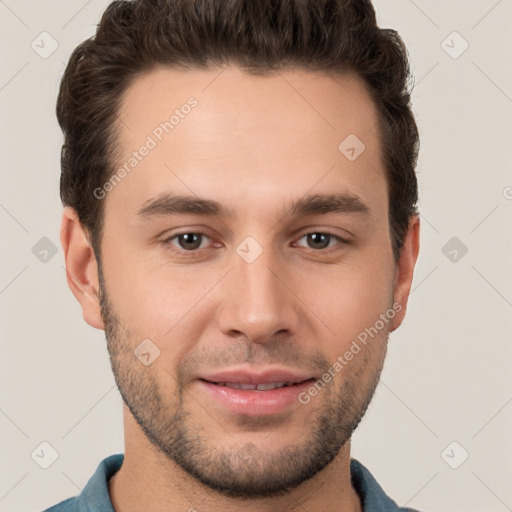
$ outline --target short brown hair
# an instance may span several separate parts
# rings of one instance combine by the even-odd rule
[[[116,122],[121,96],[135,76],[158,65],[195,68],[234,63],[249,73],[261,74],[287,68],[337,74],[354,71],[363,79],[376,105],[379,117],[378,126],[388,187],[390,232],[395,263],[399,257],[411,215],[417,214],[418,189],[415,171],[419,147],[419,135],[410,104],[409,82],[411,77],[406,47],[395,30],[378,28],[374,8],[370,0],[122,0],[112,2],[105,11],[94,36],[84,41],[73,51],[61,82],[56,109],[58,120],[65,136],[61,154],[60,192],[62,203],[75,209],[82,225],[89,233],[96,256],[99,261],[103,220],[103,201],[97,199],[93,191],[109,180],[114,172],[114,157],[117,147]]]

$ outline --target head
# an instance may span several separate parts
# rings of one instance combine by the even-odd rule
[[[327,466],[347,443],[371,401],[384,362],[388,336],[403,320],[419,246],[416,165],[419,135],[410,106],[408,57],[404,45],[395,30],[378,28],[371,1],[283,1],[147,0],[112,2],[102,17],[95,36],[77,46],[64,73],[56,110],[65,138],[62,150],[61,198],[65,207],[61,238],[66,256],[69,283],[90,325],[105,330],[113,371],[132,424],[160,456],[215,490],[234,496],[257,496],[282,493],[310,478]],[[205,378],[231,368],[244,371],[289,370],[308,379],[300,398],[280,410],[262,404],[260,412],[234,410],[218,399]]]

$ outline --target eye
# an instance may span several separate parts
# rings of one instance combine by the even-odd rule
[[[173,245],[179,249],[190,252],[195,250],[201,248],[201,241],[203,237],[209,238],[205,233],[199,232],[187,232],[174,235],[163,241],[164,244],[169,244]],[[174,244],[172,241],[176,239],[178,245]]]
[[[328,252],[339,249],[339,247],[334,246],[334,248],[328,246],[333,239],[342,242],[337,245],[343,245],[349,243],[340,237],[336,235],[330,233],[324,232],[311,232],[303,235],[300,239],[306,238],[308,244],[311,243],[310,248],[324,251]]]
[[[301,236],[299,240],[305,239],[310,248],[318,251],[329,252],[340,249],[340,246],[348,244],[349,242],[334,234],[326,232],[309,232]],[[173,245],[179,251],[192,252],[205,247],[202,243],[205,238],[211,240],[209,236],[202,232],[186,232],[176,234],[162,241],[163,245]],[[338,244],[330,244],[334,241],[338,241]]]

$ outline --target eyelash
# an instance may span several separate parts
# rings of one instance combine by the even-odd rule
[[[319,249],[306,248],[313,252],[322,253],[331,253],[340,250],[342,246],[350,244],[350,242],[333,233],[322,231],[309,231],[301,235],[298,240],[312,234],[317,234],[326,235],[339,241],[334,247]],[[166,246],[174,245],[170,242],[180,236],[188,234],[200,235],[207,238],[211,238],[207,234],[201,231],[186,231],[172,235],[161,242]],[[200,249],[187,250],[174,246],[172,250],[183,253],[191,253],[189,254],[197,253]]]

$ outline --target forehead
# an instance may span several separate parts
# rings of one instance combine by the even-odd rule
[[[217,134],[219,128],[226,132],[242,128],[257,131],[263,128],[288,128],[294,133],[314,133],[337,132],[338,137],[351,130],[364,137],[366,130],[375,126],[377,118],[374,104],[362,79],[353,73],[337,76],[294,70],[259,76],[250,75],[235,66],[230,66],[223,68],[215,67],[204,69],[157,68],[135,77],[123,95],[119,112],[122,122],[121,130],[124,141],[131,139],[131,128],[135,127],[149,133],[161,122],[169,119],[176,109],[180,109],[191,96],[197,99],[199,109],[194,107],[192,126],[196,134],[201,122],[207,121],[202,133],[211,137]]]
[[[325,190],[340,185],[359,196],[385,194],[386,186],[380,154],[376,108],[361,79],[353,74],[335,77],[323,74],[294,70],[263,76],[252,76],[232,65],[225,68],[192,69],[158,68],[136,77],[123,95],[119,111],[119,158],[115,168],[123,167],[130,173],[110,194],[115,201],[122,200],[128,210],[134,212],[146,201],[165,190],[178,188],[180,192],[202,196],[215,196],[218,201],[228,203],[230,198],[246,201],[248,192],[261,200],[282,189],[294,196],[299,196],[316,187]],[[144,146],[150,148],[143,157],[132,155]],[[360,155],[355,160],[347,157],[352,148]]]

